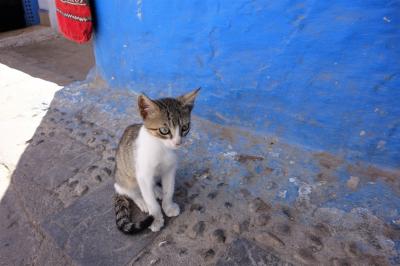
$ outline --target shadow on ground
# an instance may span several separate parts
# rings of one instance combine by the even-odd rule
[[[87,123],[74,114],[68,114],[57,109],[53,101],[46,115],[37,129],[32,139],[28,140],[29,145],[21,157],[11,179],[11,183],[1,202],[1,221],[3,229],[1,233],[1,261],[7,265],[19,265],[29,263],[44,265],[72,264],[72,260],[78,264],[115,265],[124,265],[153,240],[155,235],[148,232],[136,237],[124,236],[115,227],[112,199],[113,192],[112,177],[114,158],[115,137],[93,123]],[[74,133],[82,138],[75,140]]]
[[[54,37],[49,40],[36,42],[25,45],[13,47],[5,47],[0,49],[0,62],[12,68],[17,69],[32,76],[56,83],[59,85],[66,85],[78,80],[84,80],[91,67],[94,65],[94,55],[91,47],[92,43],[79,45],[60,37]]]

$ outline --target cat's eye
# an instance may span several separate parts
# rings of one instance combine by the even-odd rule
[[[188,134],[190,127],[190,123],[187,124],[182,126],[181,131],[182,136],[186,136]]]
[[[189,124],[185,125],[182,126],[182,131],[185,132],[189,130]]]
[[[163,135],[167,135],[171,132],[170,131],[167,127],[161,127],[163,128],[159,128],[159,132]]]

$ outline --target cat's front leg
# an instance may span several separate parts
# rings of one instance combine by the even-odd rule
[[[172,217],[177,216],[180,214],[180,209],[179,205],[173,202],[174,187],[175,183],[175,178],[176,166],[174,165],[163,174],[162,179],[163,198],[162,199],[162,207],[165,213],[168,217]]]
[[[154,186],[154,174],[149,172],[139,172],[137,178],[142,195],[145,202],[149,210],[149,214],[153,216],[154,220],[150,228],[154,232],[159,231],[163,227],[164,223],[164,219],[161,210],[160,206],[157,201],[153,190]]]

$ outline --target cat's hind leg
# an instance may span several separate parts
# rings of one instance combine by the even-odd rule
[[[139,188],[138,187],[134,189],[126,189],[120,186],[116,183],[114,185],[115,189],[118,194],[127,196],[132,199],[137,206],[141,211],[145,213],[149,213],[148,207],[147,206],[142,196]]]
[[[148,208],[144,200],[141,195],[135,196],[136,197],[132,197],[132,199],[134,202],[142,212],[146,213],[150,213],[149,212]]]
[[[153,216],[154,220],[152,224],[149,228],[154,232],[158,231],[162,228],[164,224],[164,220],[160,205],[158,203],[154,191],[154,177],[153,173],[151,169],[145,168],[143,172],[138,171],[137,178],[140,190],[144,200],[149,210],[149,214]]]

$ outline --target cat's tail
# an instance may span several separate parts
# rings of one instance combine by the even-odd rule
[[[138,233],[144,230],[150,226],[154,220],[154,216],[148,216],[143,221],[133,222],[131,217],[130,204],[131,204],[129,200],[126,196],[116,194],[114,197],[114,205],[116,217],[116,222],[117,228],[121,231],[126,234],[133,234]]]

